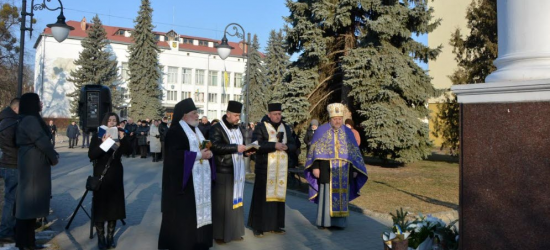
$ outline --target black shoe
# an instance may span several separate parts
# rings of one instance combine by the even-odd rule
[[[227,243],[225,242],[221,239],[215,239],[213,240],[217,243],[216,244],[220,245],[224,245]]]
[[[279,228],[279,229],[272,231],[272,233],[277,234],[281,234],[281,235],[286,233],[286,231],[282,229]]]
[[[254,236],[260,238],[264,237],[264,235],[262,231],[253,230],[253,232]]]

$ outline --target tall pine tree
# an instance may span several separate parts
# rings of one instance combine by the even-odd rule
[[[161,117],[164,113],[164,109],[161,104],[162,96],[162,91],[160,87],[162,70],[159,63],[158,57],[160,50],[157,45],[157,42],[153,33],[152,16],[153,11],[149,0],[142,0],[138,16],[134,21],[135,25],[135,29],[132,33],[132,38],[134,43],[129,46],[129,90],[131,98],[131,108],[129,112],[131,117],[136,119]]]
[[[80,91],[82,86],[91,84],[96,85],[104,85],[109,87],[111,91],[112,102],[113,108],[119,107],[122,101],[121,95],[116,87],[119,85],[119,79],[117,67],[117,61],[113,54],[105,48],[110,44],[106,36],[106,32],[97,14],[92,20],[92,25],[86,30],[87,36],[81,42],[83,49],[80,53],[78,59],[73,63],[77,66],[76,70],[70,72],[70,75],[67,80],[74,83],[74,91],[66,95],[72,98],[70,105],[70,111],[74,117],[78,116],[78,104],[80,97]]]
[[[462,32],[458,28],[452,35],[450,43],[456,56],[455,58],[458,64],[458,68],[450,77],[454,85],[477,83],[483,83],[486,77],[497,68],[492,63],[497,58],[498,54],[497,17],[496,0],[477,0],[472,2],[467,11],[466,16],[470,32],[464,39]],[[457,154],[459,147],[459,106],[456,100],[456,96],[452,94],[448,94],[445,102],[438,105],[440,111],[434,118],[434,129],[433,134],[443,139],[442,147],[449,147],[452,154]]]
[[[344,84],[351,88],[350,96],[354,96],[353,105],[355,111],[354,118],[360,121],[365,132],[367,148],[375,155],[383,159],[390,158],[398,162],[406,163],[416,161],[426,157],[430,154],[432,144],[429,139],[428,124],[422,121],[430,115],[427,106],[428,99],[438,94],[431,83],[431,79],[423,69],[419,67],[415,60],[419,60],[425,63],[436,58],[442,48],[432,49],[412,39],[412,34],[425,34],[434,30],[439,24],[439,20],[431,22],[433,9],[427,6],[427,0],[384,0],[369,0],[360,2],[365,12],[365,24],[359,39],[359,46],[346,56],[342,66],[346,73]]]
[[[248,58],[249,62],[249,68],[246,73],[249,74],[250,72],[250,78],[246,88],[250,87],[249,92],[249,105],[250,103],[249,120],[251,122],[259,122],[263,116],[267,113],[267,103],[269,94],[268,89],[266,85],[265,76],[266,71],[262,63],[262,58],[260,52],[258,51],[260,46],[258,40],[257,35],[254,35]]]
[[[270,97],[268,102],[280,102],[283,96],[283,92],[284,88],[283,83],[286,72],[287,74],[287,69],[290,62],[289,57],[285,50],[284,45],[284,35],[282,30],[277,31],[271,30],[267,45],[265,58],[266,72],[266,80],[268,85]]]
[[[304,123],[311,116],[326,119],[326,104],[332,102],[343,102],[351,110],[355,121],[360,123],[365,129],[367,140],[365,144],[375,155],[384,159],[391,158],[400,162],[412,162],[428,155],[431,145],[428,138],[428,125],[420,121],[428,116],[428,110],[425,105],[430,97],[438,94],[431,84],[429,76],[415,63],[415,59],[426,62],[436,57],[440,49],[431,49],[413,40],[411,35],[428,33],[438,26],[439,21],[431,22],[432,10],[427,7],[426,0],[302,0],[292,1],[288,0],[287,4],[291,14],[286,19],[288,24],[286,41],[287,49],[290,54],[301,53],[297,61],[292,64],[289,70],[287,89],[283,100],[290,106],[285,115],[296,121]]]

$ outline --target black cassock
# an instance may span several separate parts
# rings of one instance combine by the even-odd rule
[[[254,230],[265,232],[274,231],[285,227],[285,202],[266,202],[266,195],[267,173],[268,154],[276,151],[275,146],[276,142],[269,142],[269,135],[264,123],[260,123],[254,130],[252,142],[257,140],[260,147],[256,153],[255,175],[255,179],[251,204],[248,221],[247,225]],[[293,138],[292,138],[290,129],[287,125],[282,123],[280,126],[285,126],[287,138],[287,153],[296,150],[296,146]],[[272,123],[277,131],[278,125]]]
[[[194,190],[192,173],[184,188],[183,181],[185,151],[189,151],[189,141],[184,131],[179,122],[174,121],[168,131],[165,138],[165,145],[166,153],[164,158],[161,207],[162,215],[162,222],[159,236],[158,249],[183,250],[206,249],[212,247],[213,237],[211,224],[197,228],[197,222]]]

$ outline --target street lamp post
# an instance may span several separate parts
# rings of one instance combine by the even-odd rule
[[[243,45],[243,58],[246,57],[246,83],[245,110],[244,123],[248,125],[249,119],[249,113],[250,106],[249,99],[250,79],[249,56],[248,50],[250,49],[250,33],[248,34],[248,38],[249,39],[245,40],[245,32],[244,28],[240,25],[236,23],[231,23],[225,27],[224,34],[220,44],[216,46],[218,54],[222,60],[225,60],[229,55],[232,49],[235,49],[229,45],[226,35],[235,36],[242,39]],[[232,34],[226,30],[230,27],[234,28]],[[240,33],[238,28],[240,28],[242,32]]]
[[[65,18],[63,14],[63,6],[61,0],[59,0],[60,7],[53,9],[49,8],[46,4],[46,1],[49,2],[52,0],[42,0],[42,3],[34,4],[34,0],[31,1],[31,8],[30,13],[26,12],[27,6],[27,0],[22,0],[21,18],[20,49],[19,53],[18,76],[18,83],[17,96],[21,97],[22,93],[23,81],[24,51],[25,35],[25,31],[29,30],[29,38],[31,38],[33,29],[32,26],[33,23],[32,20],[35,11],[46,9],[52,11],[61,10],[56,23],[46,25],[52,30],[52,34],[58,42],[63,42],[68,36],[70,31],[75,29],[74,27],[68,26],[65,22]],[[31,19],[30,26],[28,29],[26,26],[26,19],[28,15]]]

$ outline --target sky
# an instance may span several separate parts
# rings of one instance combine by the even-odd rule
[[[208,1],[192,0],[152,0],[154,31],[167,32],[173,29],[180,35],[187,35],[221,40],[224,29],[229,23],[238,23],[243,27],[246,33],[257,34],[260,44],[260,51],[265,51],[270,31],[282,29],[285,23],[283,17],[290,15],[285,0],[235,0],[231,1],[213,0]],[[137,0],[61,0],[65,9],[64,14],[67,20],[80,21],[84,16],[89,23],[97,13],[104,25],[133,28],[134,24],[133,20],[137,15],[141,1]],[[56,22],[59,11],[38,10],[34,14],[37,21],[33,26],[34,30],[33,37],[29,39],[29,32],[26,32],[26,41],[25,45],[26,57],[26,63],[32,64],[34,60],[34,43],[47,24]],[[59,8],[59,2],[54,0],[48,3],[49,8]],[[427,45],[427,35],[414,38]],[[234,37],[228,37],[229,41],[237,42],[241,39]],[[26,10],[31,11],[28,5]],[[21,1],[15,4],[21,5]],[[421,66],[426,69],[427,65]]]

